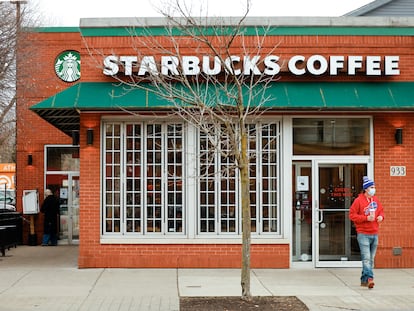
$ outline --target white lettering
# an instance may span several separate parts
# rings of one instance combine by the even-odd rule
[[[379,56],[367,56],[366,59],[366,74],[369,75],[377,75],[377,76],[381,75],[381,57]]]
[[[266,67],[264,71],[264,74],[269,75],[276,75],[280,73],[280,65],[278,64],[279,58],[280,57],[275,55],[271,55],[264,58],[264,64]]]
[[[296,75],[302,75],[306,73],[306,71],[303,67],[302,69],[297,68],[296,64],[299,62],[303,63],[305,61],[305,57],[301,55],[296,55],[298,56],[294,56],[289,60],[288,64],[288,67],[290,72]]]
[[[258,60],[259,62],[260,56],[254,56],[251,60],[249,56],[245,56],[244,58],[243,65],[243,71],[244,75],[250,75],[252,72],[254,76],[255,75],[261,75],[261,73],[257,65]]]
[[[240,57],[238,56],[231,56],[227,58],[226,58],[225,62],[226,66],[226,72],[231,73],[229,74],[239,75],[241,74],[241,70],[239,69],[235,69],[234,71],[234,64],[240,62]]]
[[[103,63],[103,74],[108,76],[117,75],[121,71],[127,76],[131,76],[136,72],[137,76],[154,75],[158,74],[176,76],[180,75],[187,76],[194,76],[199,75],[202,71],[206,76],[218,75],[224,72],[228,74],[251,76],[266,75],[270,77],[281,73],[280,57],[276,55],[267,55],[261,62],[261,56],[258,55],[241,57],[236,55],[232,55],[225,59],[223,64],[219,56],[212,57],[206,55],[201,58],[196,56],[184,56],[180,58],[176,56],[161,56],[159,60],[152,56],[145,56],[140,60],[135,56],[128,55],[122,56],[111,55],[104,58]],[[310,55],[308,59],[303,55],[293,55],[287,62],[288,71],[294,75],[299,76],[307,74],[315,76],[319,76],[325,74],[332,76],[336,76],[342,73],[351,76],[358,74],[369,76],[387,76],[400,74],[399,64],[400,56],[386,56],[372,55],[368,56],[354,55],[349,56],[337,55],[326,57],[322,55]]]
[[[200,72],[199,63],[200,61],[198,57],[192,56],[183,56],[182,61],[183,74],[186,75],[198,75]]]
[[[161,59],[161,73],[164,75],[168,75],[170,71],[172,75],[179,75],[178,69],[179,61],[178,57],[172,56],[162,56]]]
[[[214,57],[214,65],[213,69],[211,69],[210,64],[210,60],[209,56],[203,56],[203,62],[202,66],[203,68],[203,72],[208,75],[216,75],[220,73],[221,71],[221,65],[220,58],[217,56]]]
[[[151,75],[158,75],[158,70],[155,61],[154,57],[150,56],[144,56],[141,60],[140,67],[138,72],[138,76],[143,76],[147,73]]]
[[[319,55],[312,55],[308,60],[307,64],[307,68],[310,73],[314,75],[320,75],[326,72],[328,67],[328,63],[326,59],[323,56]]]
[[[103,74],[106,75],[110,76],[115,75],[119,72],[119,67],[117,63],[118,61],[118,57],[116,56],[110,55],[112,56],[107,56],[104,60],[104,67]]]
[[[385,56],[385,75],[398,75],[400,74],[399,65],[399,56]]]
[[[351,75],[355,75],[357,71],[357,69],[361,69],[362,67],[362,60],[363,60],[362,56],[349,56],[348,59],[348,74]]]
[[[132,74],[132,65],[137,62],[137,57],[133,56],[121,56],[120,58],[120,62],[124,63],[124,74],[127,76],[131,76]]]
[[[343,69],[344,67],[344,56],[331,56],[330,59],[330,65],[329,63],[330,69],[330,75],[337,75],[339,69]]]

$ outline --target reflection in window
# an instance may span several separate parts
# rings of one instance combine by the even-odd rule
[[[229,140],[221,131],[220,126],[212,138],[202,133],[197,134],[181,123],[107,122],[104,124],[102,153],[103,167],[103,234],[112,235],[144,235],[160,237],[183,236],[192,232],[196,235],[241,235],[240,190],[238,172],[234,165],[234,157]],[[250,158],[251,229],[255,235],[280,233],[279,174],[279,123],[259,124],[248,124],[249,141],[248,150]],[[189,180],[197,186],[197,194],[191,193],[186,194],[185,186]],[[194,171],[186,172],[185,155],[189,155]],[[216,151],[216,146],[220,147],[222,152]],[[189,215],[193,215],[192,219],[188,219]],[[191,213],[186,212],[191,208]]]
[[[183,124],[168,124],[118,123],[107,123],[105,127],[104,147],[105,189],[104,203],[105,209],[104,217],[105,221],[104,232],[129,234],[134,233],[146,234],[151,233],[164,234],[168,233],[173,234],[184,232],[183,192],[182,184],[183,158]]]
[[[121,216],[120,209],[121,203],[120,199],[121,189],[121,169],[120,142],[121,138],[120,133],[120,124],[108,124],[105,128],[105,138],[104,142],[105,156],[104,166],[105,170],[105,213],[104,217],[105,221],[105,232],[121,232]]]
[[[368,118],[322,118],[318,119],[314,118],[301,119],[297,118],[293,120],[293,149],[294,155],[369,155],[370,121]]]
[[[47,147],[47,171],[79,171],[80,166],[79,157],[79,147]]]
[[[241,234],[240,192],[238,171],[234,168],[234,160],[228,138],[217,128],[213,138],[204,133],[200,133],[199,144],[199,182],[198,227],[199,234]],[[274,233],[279,232],[279,224],[280,220],[279,213],[278,195],[279,191],[278,174],[279,157],[278,124],[272,123],[270,124],[248,124],[248,141],[249,163],[250,195],[251,229],[254,234]],[[214,149],[214,142],[220,140],[220,153]]]

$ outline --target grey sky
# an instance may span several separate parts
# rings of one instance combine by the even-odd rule
[[[36,4],[41,13],[45,22],[45,26],[78,26],[80,17],[147,17],[160,16],[157,12],[156,7],[165,7],[166,0],[117,0],[113,1],[91,0],[72,0],[68,1],[56,0],[31,0],[31,3]],[[374,0],[268,0],[252,0],[252,7],[249,16],[340,16],[346,13],[369,3]],[[194,16],[199,16],[197,5],[202,4],[203,8],[208,8],[208,16],[240,16],[244,11],[245,1],[241,0],[187,0],[193,7]]]

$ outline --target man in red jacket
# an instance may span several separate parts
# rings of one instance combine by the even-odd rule
[[[360,250],[362,263],[361,286],[366,286],[371,290],[374,286],[374,275],[373,271],[374,265],[374,261],[378,243],[378,235],[379,225],[384,219],[383,207],[375,195],[375,190],[376,190],[374,181],[365,176],[363,178],[363,191],[354,201],[350,208],[349,217],[354,223],[357,231],[357,238]]]

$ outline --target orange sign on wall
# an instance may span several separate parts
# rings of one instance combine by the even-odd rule
[[[8,190],[9,189],[15,189],[15,163],[0,163],[0,187],[5,187],[2,185],[6,184]]]

